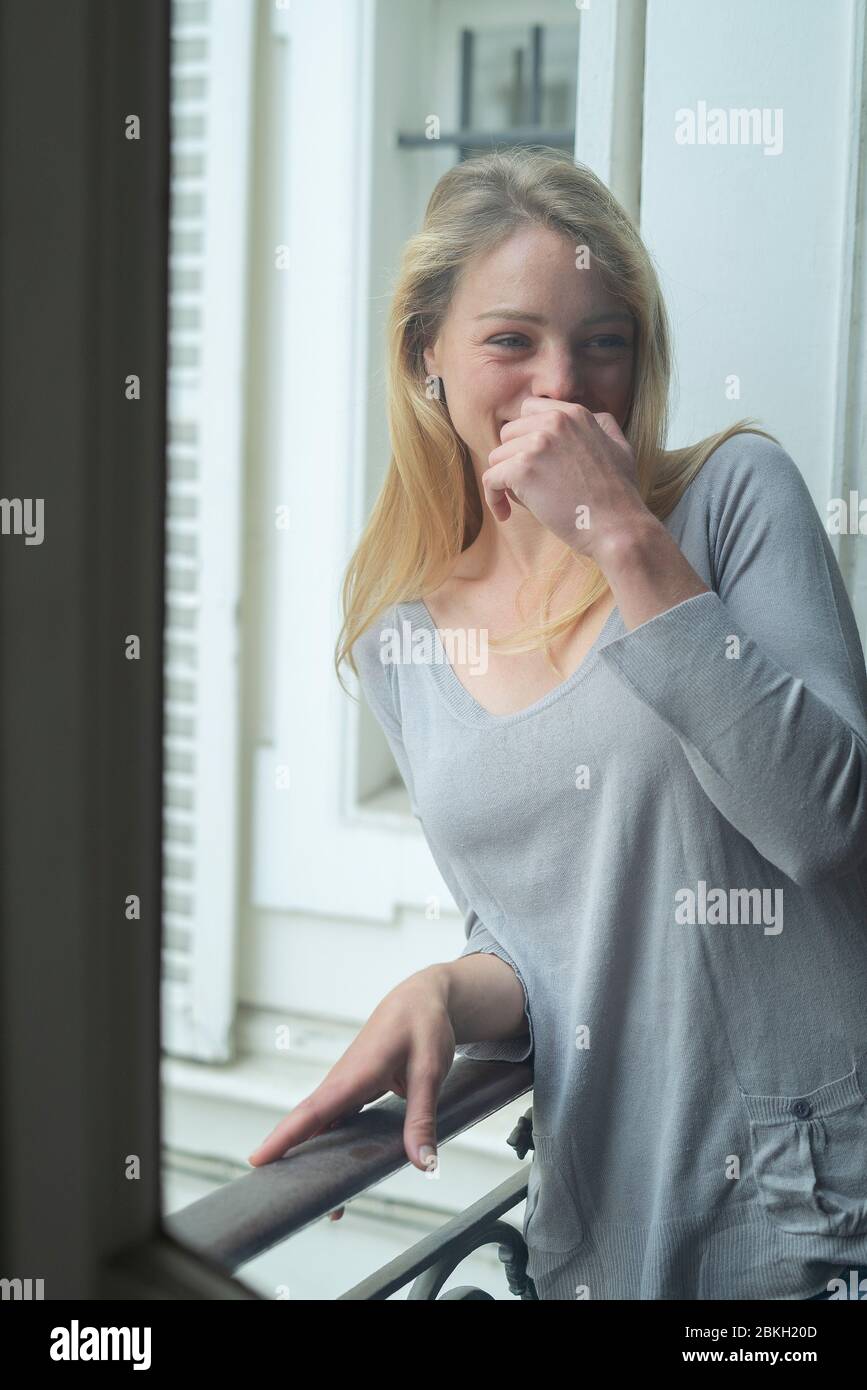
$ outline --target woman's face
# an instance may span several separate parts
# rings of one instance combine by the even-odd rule
[[[499,445],[502,424],[520,416],[523,400],[532,395],[581,404],[594,413],[610,412],[622,428],[631,400],[636,326],[624,303],[606,292],[592,257],[589,268],[576,268],[576,248],[566,236],[535,225],[515,233],[499,247],[471,263],[460,280],[438,339],[423,353],[428,373],[442,378],[450,420],[469,449],[478,473],[488,468],[488,454]]]

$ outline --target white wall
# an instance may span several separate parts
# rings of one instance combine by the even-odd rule
[[[852,173],[857,164],[856,59],[860,5],[843,0],[817,5],[810,0],[745,0],[648,0],[640,229],[657,263],[673,324],[680,389],[670,443],[679,446],[752,414],[784,444],[802,470],[821,513],[863,456],[843,439],[841,409],[845,412],[847,324],[851,301],[848,230],[852,220]],[[757,145],[677,144],[675,112],[702,102],[710,107],[782,109],[782,151],[771,155]],[[740,378],[740,399],[727,399],[726,379],[731,373]]]

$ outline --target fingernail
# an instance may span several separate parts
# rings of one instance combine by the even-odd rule
[[[419,1151],[419,1156],[422,1163],[429,1171],[435,1170],[437,1165],[436,1149],[429,1145],[422,1145]],[[433,1163],[428,1162],[431,1157],[433,1157]]]

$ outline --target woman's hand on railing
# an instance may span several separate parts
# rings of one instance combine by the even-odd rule
[[[407,1100],[403,1140],[409,1161],[426,1173],[436,1168],[436,1113],[440,1089],[454,1062],[456,1039],[449,1011],[447,966],[436,964],[418,972],[386,994],[352,1043],[311,1095],[299,1102],[248,1158],[252,1166],[261,1166],[285,1155],[286,1151],[339,1124],[341,1120],[391,1091]],[[340,1219],[344,1206],[329,1214],[330,1219]]]

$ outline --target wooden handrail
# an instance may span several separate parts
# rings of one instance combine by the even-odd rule
[[[230,1182],[162,1220],[164,1231],[172,1238],[230,1272],[316,1222],[337,1207],[410,1164],[402,1141],[406,1102],[394,1094],[345,1119],[340,1125],[300,1144],[283,1157]],[[436,1121],[437,1147],[533,1089],[532,1062],[491,1062],[457,1057],[440,1091]]]

